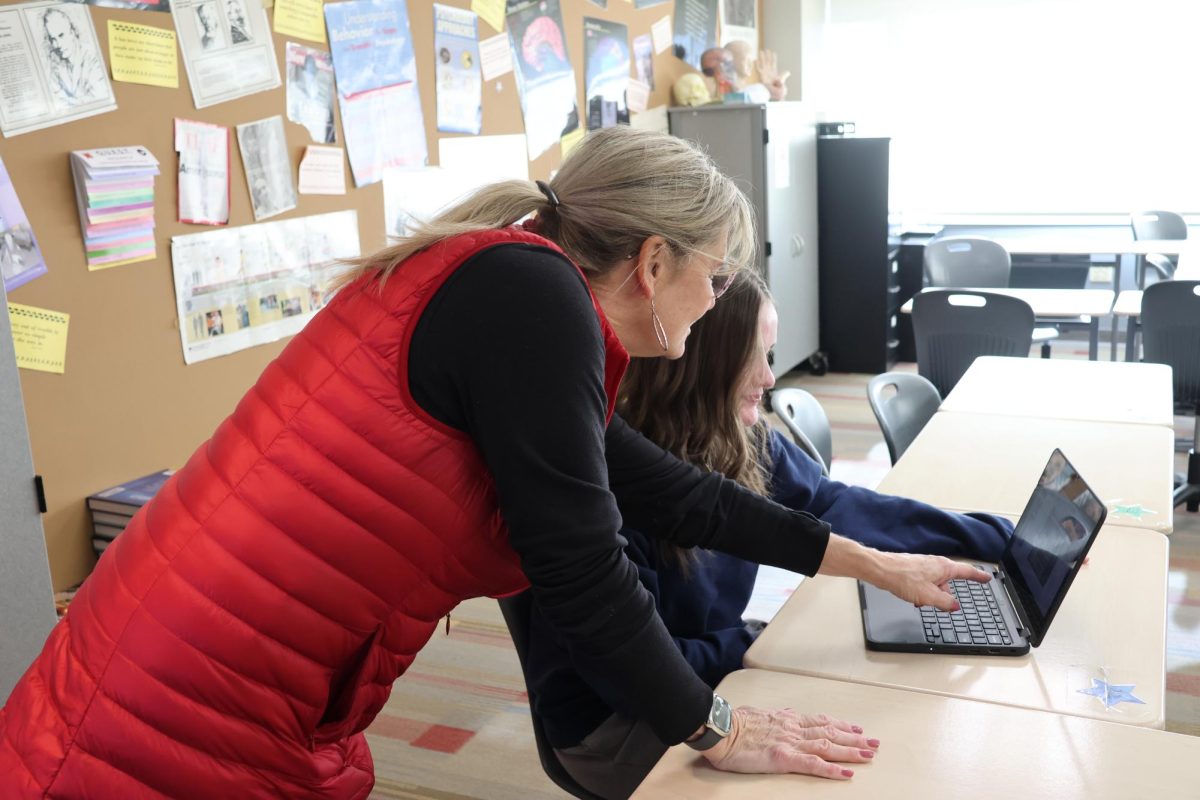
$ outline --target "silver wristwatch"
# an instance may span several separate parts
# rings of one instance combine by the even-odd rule
[[[698,738],[685,742],[688,746],[696,750],[703,751],[710,749],[730,734],[732,723],[732,710],[728,702],[714,692],[712,706],[704,726],[704,732]]]

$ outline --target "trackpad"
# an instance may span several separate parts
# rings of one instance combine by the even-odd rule
[[[919,610],[913,606],[888,592],[868,584],[859,583],[862,604],[864,633],[867,643],[926,643],[925,633]]]

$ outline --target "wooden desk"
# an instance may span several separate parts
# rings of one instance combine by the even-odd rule
[[[877,488],[882,492],[910,497],[947,509],[1020,515],[1054,447],[1060,447],[1108,508],[1111,524],[1171,532],[1173,516],[1172,501],[1174,434],[1170,427],[984,414],[936,413]]]
[[[867,735],[882,741],[874,763],[846,765],[856,773],[848,782],[793,775],[745,775],[717,771],[700,755],[681,745],[668,751],[632,797],[638,800],[673,800],[689,798],[778,800],[884,798],[924,800],[945,797],[992,798],[1054,798],[1058,800],[1127,800],[1132,797],[1177,800],[1197,797],[1195,765],[1200,758],[1200,738],[953,698],[755,670],[743,670],[727,676],[717,690],[734,704],[769,708],[790,706],[802,711],[821,712],[862,725]]]
[[[1120,291],[1120,255],[1125,254],[1141,256],[1154,253],[1178,257],[1177,279],[1200,279],[1200,240],[1194,239],[1170,240],[1145,240],[1135,241],[1130,238],[1111,241],[1107,237],[1094,234],[1065,234],[1052,236],[987,237],[1001,244],[1012,254],[1062,254],[1089,255],[1097,253],[1114,253],[1117,257],[1113,280],[1113,289]],[[1110,360],[1116,360],[1117,320],[1115,316],[1112,323]]]
[[[743,662],[748,667],[931,693],[1156,728],[1164,725],[1166,593],[1168,542],[1161,534],[1106,525],[1093,545],[1088,562],[1074,581],[1041,646],[1022,657],[964,656],[872,652],[865,649],[856,580],[816,576],[803,582],[748,651]],[[1146,704],[1120,703],[1109,711],[1096,698],[1076,692],[1099,667],[1107,667],[1110,683],[1135,684],[1134,695]]]
[[[1089,358],[1095,361],[1098,357],[1099,318],[1109,314],[1116,295],[1112,290],[1086,289],[989,288],[977,288],[961,287],[964,291],[983,292],[1005,295],[1021,299],[1030,305],[1037,319],[1090,316],[1089,333]],[[927,287],[922,291],[954,291],[947,287]],[[911,299],[900,308],[903,313],[911,313],[912,303]]]
[[[1034,255],[1038,254],[1090,255],[1094,254],[1139,255],[1158,253],[1169,255],[1200,252],[1200,239],[1152,240],[1133,240],[1130,233],[1126,237],[1116,238],[1091,233],[1081,234],[1007,236],[990,236],[984,237],[1003,245],[1010,254]]]
[[[966,372],[940,406],[941,412],[997,414],[1013,416],[1149,424],[1169,427],[1173,425],[1173,393],[1171,368],[1158,364],[1013,358],[986,356],[978,358]]]

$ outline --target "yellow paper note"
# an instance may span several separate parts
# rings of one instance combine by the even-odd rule
[[[274,28],[275,32],[321,43],[326,43],[325,21],[323,14],[323,0],[276,0],[274,8]]]
[[[564,160],[574,148],[583,138],[587,131],[580,125],[576,130],[562,136],[560,141],[562,157]]]
[[[505,13],[505,0],[471,0],[471,10],[490,25],[494,29],[499,32],[504,31]]]
[[[8,303],[17,367],[61,374],[65,372],[65,359],[69,318],[68,314],[35,307]]]
[[[108,24],[109,54],[114,80],[171,88],[179,88],[175,32],[171,30],[109,19]]]

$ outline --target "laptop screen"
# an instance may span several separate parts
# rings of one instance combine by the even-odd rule
[[[1004,567],[1015,588],[1019,600],[1033,628],[1034,640],[1039,642],[1106,516],[1106,509],[1063,454],[1057,448],[1052,454],[1018,523],[1004,555]]]

